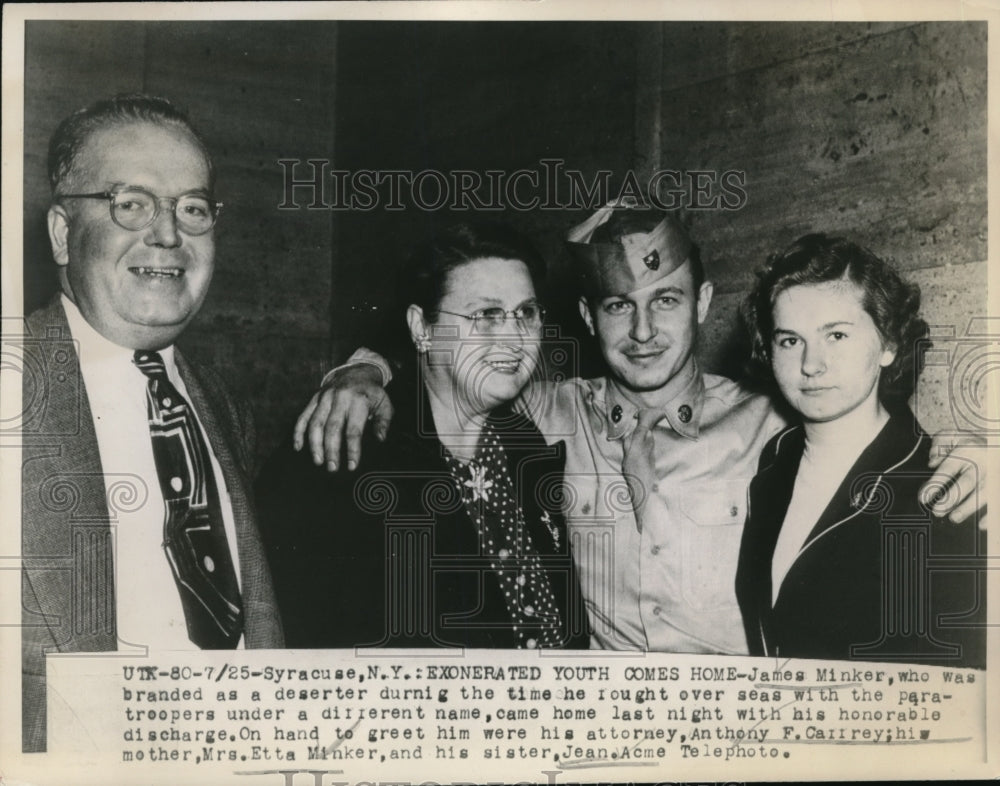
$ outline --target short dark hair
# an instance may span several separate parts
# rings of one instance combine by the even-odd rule
[[[905,403],[913,393],[927,347],[928,324],[919,316],[921,294],[918,286],[904,281],[895,268],[864,247],[843,238],[814,233],[803,236],[782,251],[771,255],[765,267],[757,273],[756,285],[744,303],[743,316],[750,334],[753,361],[759,371],[772,380],[771,351],[773,332],[773,304],[780,293],[794,286],[848,280],[862,290],[862,306],[871,318],[883,341],[895,349],[895,359],[880,375],[878,395],[882,404],[888,407]]]
[[[526,265],[536,290],[541,292],[544,275],[544,264],[540,255],[526,238],[506,224],[482,221],[457,224],[446,229],[427,242],[415,249],[404,272],[398,302],[419,305],[428,319],[433,319],[444,296],[448,276],[452,270],[477,259],[496,258],[520,260]]]
[[[619,243],[623,237],[634,234],[651,232],[666,216],[667,212],[653,208],[637,208],[619,209],[613,210],[608,221],[596,228],[591,237],[590,243]],[[688,257],[694,282],[694,287],[696,294],[705,280],[704,267],[701,260],[699,247],[692,242]]]
[[[190,122],[186,114],[165,98],[141,94],[120,94],[108,99],[104,99],[78,110],[64,119],[57,128],[50,140],[48,154],[48,175],[53,195],[57,194],[59,186],[74,172],[77,156],[88,140],[94,133],[105,128],[139,122],[145,122],[182,128],[191,134],[203,151],[209,168],[210,188],[214,183],[214,168],[204,140]]]

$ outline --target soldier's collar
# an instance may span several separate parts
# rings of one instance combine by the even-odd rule
[[[697,439],[704,402],[704,380],[696,362],[692,362],[692,375],[687,384],[663,409],[666,420],[676,432],[690,439]],[[636,426],[640,409],[623,394],[614,380],[609,378],[605,400],[606,406],[605,416],[608,430],[607,435],[608,439],[621,439],[630,435]]]

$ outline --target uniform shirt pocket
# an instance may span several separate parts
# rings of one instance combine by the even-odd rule
[[[742,533],[746,515],[748,478],[735,480],[689,483],[690,490],[681,497],[681,516],[682,590],[685,600],[691,607],[702,610],[736,607],[735,578]]]

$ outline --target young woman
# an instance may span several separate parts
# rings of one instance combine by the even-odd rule
[[[780,433],[766,446],[750,490],[749,510],[739,558],[737,590],[751,654],[785,657],[907,661],[970,666],[985,666],[985,538],[974,524],[956,525],[935,519],[918,501],[918,488],[928,477],[929,440],[907,405],[918,374],[927,325],[919,316],[920,289],[903,281],[893,269],[870,252],[846,240],[813,233],[770,258],[745,306],[755,359],[770,370],[781,392],[803,422]]]
[[[535,424],[510,406],[537,367],[544,312],[536,296],[534,277],[541,266],[536,253],[520,236],[502,225],[464,224],[449,229],[418,250],[405,269],[401,287],[405,306],[397,316],[412,343],[411,360],[389,386],[397,412],[387,441],[367,444],[357,471],[332,475],[290,450],[273,460],[261,475],[259,503],[270,541],[270,557],[288,645],[294,647],[392,646],[449,646],[522,648],[587,647],[589,635],[558,497],[544,491],[561,487],[564,458],[561,446],[547,447]]]

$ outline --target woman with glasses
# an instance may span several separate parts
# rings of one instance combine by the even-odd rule
[[[919,501],[918,490],[927,479],[930,441],[907,405],[918,375],[927,325],[919,316],[920,292],[872,253],[846,240],[812,233],[770,258],[745,306],[755,357],[802,420],[773,438],[765,448],[749,493],[749,511],[739,558],[736,587],[751,654],[779,657],[909,661],[951,666],[985,666],[985,534],[973,525],[936,520]]]
[[[260,505],[271,539],[271,560],[289,647],[391,646],[447,646],[524,648],[587,647],[588,633],[557,494],[564,464],[562,444],[548,448],[533,422],[511,405],[537,368],[544,311],[536,298],[535,280],[541,265],[535,251],[513,230],[494,224],[463,224],[450,228],[417,251],[404,270],[405,308],[395,317],[406,325],[413,352],[389,387],[397,412],[388,439],[365,447],[361,466],[353,473],[329,474],[290,450],[262,472]]]

